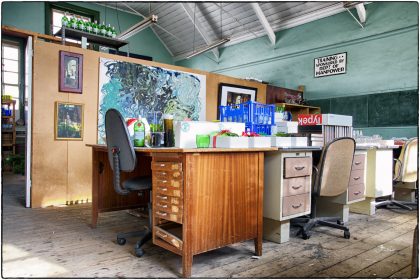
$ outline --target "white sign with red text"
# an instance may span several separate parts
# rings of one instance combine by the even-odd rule
[[[322,123],[322,114],[298,114],[298,125],[303,126],[321,125]]]

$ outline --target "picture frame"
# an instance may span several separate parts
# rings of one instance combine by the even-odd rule
[[[64,51],[60,51],[60,57],[59,62],[60,66],[59,71],[59,91],[62,92],[77,93],[81,94],[83,86],[83,55],[81,54]]]
[[[220,111],[218,106],[224,106],[238,104],[243,103],[249,101],[256,101],[258,89],[253,87],[241,86],[232,84],[224,83],[220,83],[219,86],[218,99],[217,114],[217,118],[219,118]]]
[[[74,140],[83,141],[84,119],[84,104],[56,101],[55,104],[55,115],[54,119],[55,135],[55,140]]]

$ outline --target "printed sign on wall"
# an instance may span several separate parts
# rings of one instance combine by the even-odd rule
[[[317,58],[314,59],[314,72],[315,77],[320,77],[333,75],[342,74],[346,73],[346,59],[347,53],[345,52],[346,53],[335,54]]]

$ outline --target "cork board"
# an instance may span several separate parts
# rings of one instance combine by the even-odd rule
[[[52,205],[84,203],[91,202],[92,164],[91,150],[85,144],[96,144],[97,130],[99,70],[99,58],[104,57],[124,61],[205,75],[206,79],[206,120],[217,120],[217,104],[219,83],[227,83],[258,88],[257,101],[265,104],[266,90],[266,85],[258,83],[193,69],[171,65],[102,53],[94,51],[35,40],[34,44],[33,81],[33,109],[32,182],[32,196],[31,203],[32,207],[44,207]],[[84,136],[82,141],[54,141],[54,105],[56,101],[74,102],[84,104]],[[59,55],[60,50],[83,54],[83,94],[62,93],[58,91]]]

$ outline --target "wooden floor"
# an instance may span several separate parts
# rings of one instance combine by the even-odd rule
[[[133,241],[127,242],[126,246],[120,246],[115,243],[116,232],[137,229],[147,222],[123,211],[100,214],[98,228],[90,229],[90,204],[39,209],[24,209],[24,178],[5,175],[3,179],[2,252],[2,277],[61,277],[142,278],[175,278],[181,275],[181,258],[149,243],[144,246],[146,253],[144,257],[138,258],[133,255]],[[194,257],[192,277],[217,278],[350,278],[409,278],[411,269],[410,263],[414,229],[417,222],[417,211],[389,210],[380,209],[375,216],[350,214],[351,240],[344,239],[340,230],[318,227],[309,240],[292,237],[288,243],[280,244],[264,241],[263,246],[263,256],[258,259],[252,258],[254,245],[252,241],[242,243],[212,251]]]

